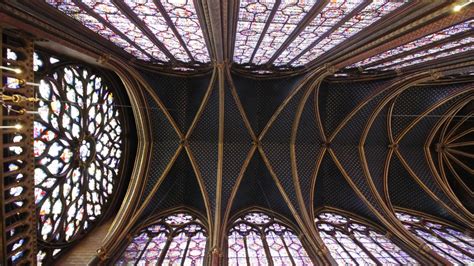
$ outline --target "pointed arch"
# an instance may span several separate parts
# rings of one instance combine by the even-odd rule
[[[447,222],[420,212],[418,212],[406,209],[396,209],[395,211],[396,216],[407,229],[437,253],[455,265],[462,264],[470,264],[474,263],[474,239],[472,236],[472,232],[451,224]]]
[[[208,226],[204,217],[200,215],[195,211],[191,209],[183,207],[179,207],[162,212],[147,219],[132,229],[126,240],[121,245],[120,252],[112,259],[116,264],[121,265],[148,263],[166,264],[189,263],[197,265],[204,264],[207,258],[207,246]]]
[[[300,239],[302,234],[297,232],[293,224],[277,214],[260,208],[250,208],[240,212],[232,218],[227,231],[227,263],[231,265],[237,264],[250,265],[264,264],[273,265],[313,265],[312,260],[305,247],[304,243],[304,239]]]
[[[337,263],[342,264],[350,264],[354,263],[359,264],[370,264],[374,263],[381,264],[416,264],[417,262],[413,257],[403,250],[396,244],[392,240],[389,233],[385,233],[378,227],[367,221],[357,217],[350,213],[331,208],[324,208],[319,211],[315,218],[316,226],[323,240]]]

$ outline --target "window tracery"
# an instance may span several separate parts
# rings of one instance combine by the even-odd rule
[[[304,53],[299,55],[289,63],[293,66],[299,66],[304,65],[314,60],[323,54],[362,30],[368,27],[385,16],[399,8],[407,2],[407,0],[401,1],[396,1],[378,0],[372,2],[361,11],[347,21],[328,36],[321,40],[313,47]]]
[[[105,25],[96,18],[88,13],[83,9],[77,6],[74,2],[70,1],[59,1],[47,0],[48,3],[64,13],[69,16],[82,23],[86,27],[91,30],[95,32],[104,38],[110,41],[127,52],[139,59],[148,61],[152,59],[149,55],[146,54],[131,42],[123,38],[109,27]]]
[[[364,2],[361,0],[338,0],[334,1],[330,1],[324,8],[309,24],[291,43],[282,53],[274,63],[278,66],[288,64],[290,60],[296,57],[314,42],[327,32],[339,22],[343,19],[358,6]]]
[[[472,43],[474,38],[463,38],[444,44],[440,44],[434,47],[428,48],[401,58],[395,58],[396,55],[402,54],[418,48],[422,48],[431,44],[457,36],[472,30],[474,26],[474,20],[469,20],[449,27],[442,30],[425,36],[418,39],[395,48],[376,55],[356,63],[349,67],[363,67],[367,69],[372,69],[385,68],[390,65],[406,61],[410,59],[418,58],[426,55],[431,54],[462,45]],[[389,58],[393,58],[395,59],[387,62],[378,62]]]
[[[180,1],[162,0],[161,3],[179,33],[183,39],[195,60],[205,63],[210,61],[209,55],[204,37],[193,0]]]
[[[110,0],[103,0],[99,1],[91,0],[84,0],[83,3],[93,10],[97,14],[130,39],[137,45],[142,49],[146,51],[151,54],[154,58],[165,62],[169,60],[162,50],[139,29],[138,26],[131,22]]]
[[[100,218],[107,208],[115,192],[120,176],[122,153],[124,143],[121,113],[118,109],[111,82],[97,70],[87,66],[60,62],[57,58],[35,55],[35,69],[41,70],[47,62],[50,67],[47,73],[43,73],[38,91],[39,105],[39,114],[34,122],[35,190],[35,202],[38,214],[38,236],[41,250],[38,255],[38,261],[48,261],[57,256],[61,251],[86,233]]]
[[[267,63],[274,54],[308,13],[316,2],[315,0],[300,0],[296,1],[283,1],[278,7],[272,21],[271,21],[260,45],[257,49],[252,63],[259,65]]]
[[[165,217],[160,218],[159,220],[148,225],[138,231],[115,264],[122,265],[130,265],[128,264],[141,265],[149,264],[158,265],[204,265],[207,236],[207,232],[202,222],[196,217],[187,213],[176,213]]]
[[[382,70],[392,70],[407,67],[412,65],[419,64],[446,57],[470,51],[474,50],[474,38],[469,38],[450,43],[437,47],[412,55],[405,57],[393,64],[383,67]]]
[[[251,1],[241,0],[239,8],[239,15],[235,39],[234,52],[234,61],[239,64],[253,64],[257,65],[272,64],[281,67],[289,65],[296,67],[309,63],[345,40],[371,25],[383,17],[404,5],[408,1],[396,1],[378,0],[370,3],[358,0],[338,0],[328,2],[314,18],[294,38],[280,54],[276,54],[280,48],[295,31],[298,25],[307,17],[317,1],[294,1],[286,2]],[[354,14],[357,8],[362,9]]]
[[[445,224],[439,223],[426,217],[412,215],[405,212],[396,212],[396,216],[409,231],[422,240],[427,243],[428,246],[440,255],[455,265],[462,265],[474,263],[474,238],[452,227]]]
[[[185,64],[194,61],[207,64],[210,60],[206,44],[194,4],[192,0],[174,1],[136,1],[124,0],[122,4],[126,9],[130,9],[132,14],[119,8],[119,4],[106,0],[99,1],[87,0],[79,2],[46,0],[48,3],[81,23],[85,26],[137,58],[146,61],[170,62],[169,54]],[[151,30],[152,38],[144,33]],[[169,51],[168,56],[164,50]],[[142,22],[137,23],[132,20]],[[153,36],[157,41],[153,40]]]
[[[235,220],[228,233],[228,265],[268,265],[271,261],[276,265],[313,265],[311,260],[297,235],[287,226],[281,221],[262,212],[250,212]]]
[[[358,264],[374,264],[393,265],[418,264],[415,260],[396,245],[392,241],[372,227],[366,224],[362,224],[347,216],[339,213],[325,211],[318,214],[315,220],[316,225],[322,239],[328,248],[332,256],[339,265]]]

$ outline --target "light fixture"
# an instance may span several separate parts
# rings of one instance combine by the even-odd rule
[[[26,82],[25,81],[25,85],[36,86],[36,87],[40,87],[42,85],[40,83]]]
[[[460,1],[456,4],[453,6],[453,10],[454,12],[458,12],[460,11],[466,6],[474,2],[474,0],[468,0],[466,1]]]
[[[13,129],[20,130],[24,127],[22,125],[18,123],[19,124],[17,124],[10,126],[0,126],[0,129]]]
[[[16,73],[17,74],[23,73],[21,72],[23,71],[19,68],[12,68],[4,66],[0,66],[0,69],[5,70],[11,71]]]

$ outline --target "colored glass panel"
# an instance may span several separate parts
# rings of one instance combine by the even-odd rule
[[[175,58],[184,62],[190,61],[189,57],[170,27],[161,13],[154,3],[150,1],[145,2],[141,2],[133,0],[125,0],[125,2],[139,19],[143,22],[146,26],[155,36],[170,52]]]
[[[261,43],[256,52],[252,63],[259,65],[267,63],[269,60],[285,41],[302,20],[308,13],[316,2],[316,0],[301,0],[297,1],[282,1],[278,8],[272,21],[269,25],[268,29],[265,34]]]
[[[83,3],[89,7],[96,13],[116,28],[122,33],[130,39],[136,44],[155,58],[161,61],[167,61],[169,60],[165,54],[134,24],[109,0],[96,1],[94,0],[84,0]]]
[[[209,62],[210,60],[208,50],[194,4],[193,0],[182,0],[178,1],[168,0],[162,0],[161,3],[169,16],[172,22],[181,36],[188,49],[196,61],[203,62]]]
[[[79,65],[62,64],[56,67],[53,63],[51,73],[45,73],[38,90],[39,104],[39,114],[34,122],[34,145],[33,150],[35,158],[35,200],[38,210],[38,231],[41,241],[60,246],[65,246],[86,232],[103,213],[113,194],[119,178],[119,171],[122,154],[122,127],[119,112],[110,86],[111,82],[91,68]],[[47,58],[36,55],[35,65],[39,70]],[[48,258],[52,258],[51,250],[43,251]],[[51,56],[49,63],[59,61]],[[59,253],[62,249],[55,249],[55,254]]]
[[[123,253],[116,263],[118,265],[128,265],[132,264],[139,265],[181,265],[203,265],[207,240],[206,231],[199,219],[187,213],[177,213],[158,219],[155,223],[140,230],[128,245]]]
[[[474,38],[470,38],[465,41],[469,42],[468,44],[457,48],[450,49],[446,51],[441,51],[438,53],[433,53],[433,54],[428,51],[426,52],[427,56],[421,56],[412,60],[408,60],[399,64],[393,65],[391,65],[387,67],[382,69],[383,70],[390,70],[402,68],[410,66],[427,62],[438,59],[463,53],[474,50],[474,45],[471,43]]]
[[[323,9],[309,24],[291,43],[282,53],[273,64],[278,66],[287,64],[320,37],[327,32],[363,2],[363,0],[338,0],[334,1],[330,1]]]
[[[277,219],[261,212],[249,212],[234,222],[228,234],[228,261],[229,265],[268,265],[270,260],[276,265],[292,265],[293,261],[297,265],[313,265],[307,253],[298,237],[290,229]]]
[[[429,247],[455,265],[462,264],[470,264],[474,263],[474,238],[455,229],[447,225],[439,223],[428,218],[427,217],[417,216],[402,212],[397,212],[396,215],[406,228],[413,233],[419,238],[428,244]]]
[[[350,67],[358,67],[367,65],[372,64],[376,62],[399,54],[413,50],[413,49],[422,47],[438,41],[440,41],[455,35],[469,31],[472,31],[474,27],[474,20],[470,20],[447,28],[432,34],[427,35],[416,40],[379,54],[356,63]],[[384,65],[378,65],[373,68],[378,68]],[[435,50],[440,52],[441,46]]]
[[[109,0],[98,1],[86,0],[82,2],[107,23],[97,20],[93,15],[72,2],[68,1],[57,1],[47,0],[48,3],[69,16],[77,20],[87,27],[139,59],[146,60],[154,59],[165,62],[170,60],[153,40],[149,39],[142,30],[148,29],[165,48],[177,59],[183,62],[189,62],[193,59],[202,63],[206,63],[210,61],[208,50],[194,4],[193,0],[173,1],[150,1],[140,1],[124,0],[125,4],[129,6],[135,16],[142,24],[136,25],[114,4]],[[161,5],[165,13],[161,12],[157,5]],[[174,35],[173,27],[180,36]],[[187,49],[193,58],[188,57]],[[187,46],[183,48],[182,42]]]
[[[387,69],[401,68],[400,67],[414,64],[416,63],[410,63],[411,61],[422,62],[429,61],[428,58],[433,58],[429,60],[437,59],[436,54],[447,50],[451,50],[455,48],[459,48],[474,43],[474,37],[467,38],[455,41],[440,45],[424,50],[402,57],[395,59],[389,61],[372,67],[368,67],[367,69],[376,69],[380,68]],[[448,53],[450,56],[456,53]],[[459,50],[464,51],[463,48]]]
[[[47,4],[48,3],[64,13],[69,16],[83,24],[84,26],[123,49],[137,58],[143,60],[151,60],[148,56],[143,53],[132,44],[125,40],[109,28],[100,22],[95,18],[79,7],[70,1],[61,1],[47,0]]]
[[[267,0],[252,1],[248,0],[240,0],[239,18],[237,24],[237,31],[235,41],[234,56],[234,61],[239,64],[249,63],[255,48],[267,22],[270,14],[276,2]]]
[[[334,259],[340,264],[371,264],[379,263],[383,265],[417,264],[417,262],[385,236],[375,230],[368,225],[356,221],[346,215],[338,214],[330,212],[321,212],[315,220],[321,237],[325,243]]]
[[[383,17],[389,14],[401,6],[408,1],[375,0],[336,30],[327,37],[318,42],[314,47],[298,58],[298,59],[291,63],[292,66],[299,66],[304,65],[314,60],[323,54],[354,35],[359,32],[368,27]]]

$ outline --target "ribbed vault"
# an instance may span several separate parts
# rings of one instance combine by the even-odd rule
[[[299,226],[306,235],[307,240],[318,249],[325,250],[311,220],[315,210],[327,207],[348,211],[375,222],[393,235],[394,239],[412,249],[422,244],[397,223],[393,208],[406,208],[434,215],[464,226],[469,226],[471,215],[442,180],[442,176],[431,168],[432,145],[426,142],[433,131],[442,130],[447,113],[464,111],[472,99],[473,86],[470,82],[448,85],[429,74],[373,81],[322,81],[330,72],[325,69],[305,76],[273,80],[253,80],[218,68],[206,76],[183,79],[142,71],[150,90],[146,95],[152,118],[152,149],[157,149],[150,162],[143,198],[143,208],[137,214],[144,219],[160,210],[186,205],[207,218],[215,238],[214,252],[222,252],[226,237],[226,226],[231,216],[250,207],[259,207],[278,213]],[[441,259],[426,248],[420,260]],[[175,87],[177,82],[186,93],[178,95]],[[463,141],[465,129],[460,125],[458,131]],[[412,195],[416,195],[417,201],[411,200]]]
[[[375,224],[388,237],[415,256],[423,264],[444,264],[448,262],[403,226],[395,214],[396,210],[411,210],[441,218],[470,231],[473,223],[473,126],[474,104],[472,32],[474,9],[470,6],[455,14],[448,2],[394,1],[344,1],[338,8],[342,15],[326,25],[319,13],[342,1],[299,1],[297,5],[278,0],[263,9],[261,2],[255,9],[263,12],[262,17],[245,15],[255,4],[248,1],[184,1],[184,7],[175,7],[176,1],[149,1],[155,16],[147,15],[135,1],[118,0],[97,2],[75,0],[68,3],[26,1],[1,3],[2,17],[11,27],[19,27],[51,41],[38,40],[38,44],[53,50],[65,44],[67,53],[78,53],[84,59],[114,70],[121,79],[131,99],[139,137],[135,164],[128,191],[98,257],[104,264],[113,263],[135,231],[143,222],[177,210],[189,210],[205,223],[208,236],[206,260],[211,265],[224,264],[229,225],[232,219],[248,210],[267,210],[294,226],[315,264],[323,265],[335,262],[321,238],[314,222],[316,212],[326,209],[352,213]],[[108,18],[118,17],[127,21],[128,28]],[[193,32],[186,32],[181,19],[193,25]],[[167,27],[168,42],[157,25]],[[99,32],[90,31],[97,25],[106,25]],[[286,10],[294,11],[280,24]],[[260,28],[252,28],[255,21],[261,23]],[[26,21],[17,22],[20,14]]]

